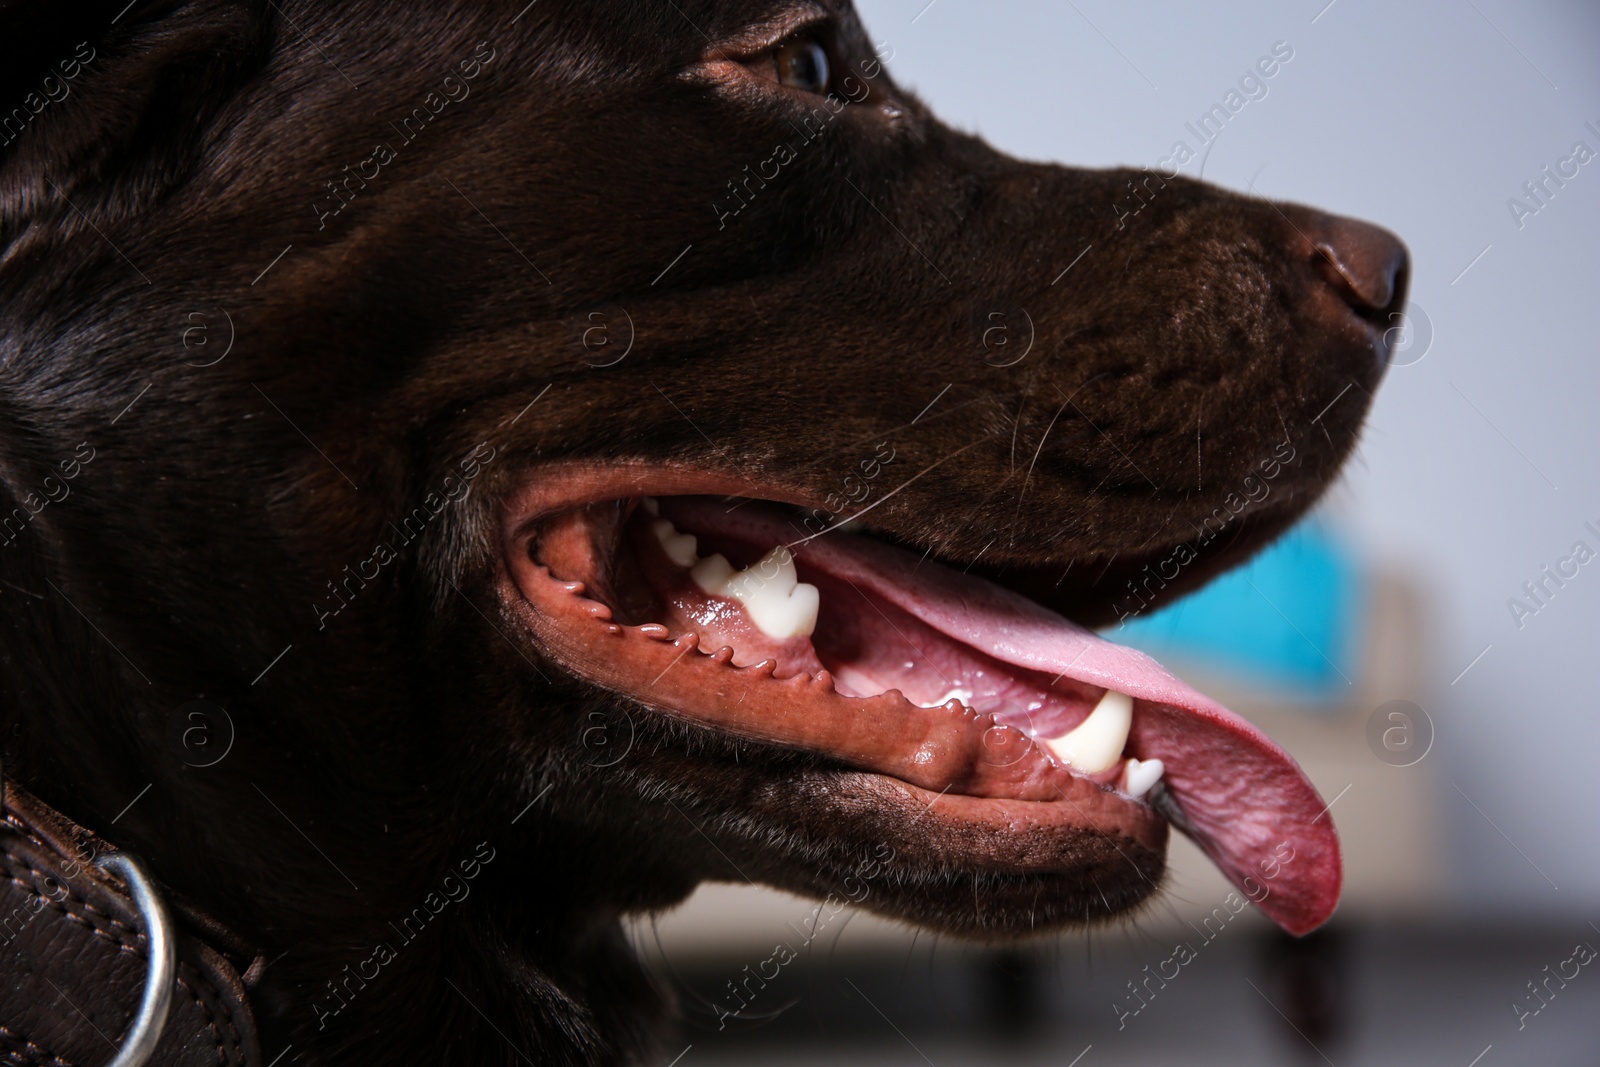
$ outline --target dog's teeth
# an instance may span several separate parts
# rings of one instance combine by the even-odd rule
[[[815,586],[799,582],[792,552],[784,545],[774,549],[750,568],[738,572],[720,552],[704,558],[698,556],[696,536],[682,533],[668,520],[658,519],[651,524],[652,531],[668,558],[677,565],[688,569],[692,580],[705,594],[738,600],[752,621],[767,636],[779,639],[808,636],[814,631],[820,603],[819,592]],[[651,514],[657,513],[652,498],[644,498],[643,504]]]
[[[935,698],[932,702],[923,706],[930,708],[947,707],[952,701],[964,705],[970,704],[974,691],[953,685],[944,695]]]
[[[641,499],[641,505],[648,515],[654,517],[659,516],[659,505],[657,499],[650,497],[645,497]]]
[[[815,628],[820,604],[819,590],[813,585],[799,582],[792,552],[780,545],[742,576],[734,578],[735,586],[730,591],[744,606],[757,626],[770,637],[780,638],[811,636]]]
[[[691,567],[690,574],[693,581],[708,595],[725,595],[724,588],[735,572],[728,560],[720,552],[700,560]]]
[[[1125,791],[1134,798],[1142,797],[1162,778],[1165,769],[1163,761],[1156,759],[1141,761],[1135,758],[1129,758],[1126,763],[1125,772]]]
[[[785,547],[780,546],[770,552],[753,566],[741,572],[730,580],[730,588],[741,601],[761,594],[775,591],[787,596],[798,584],[797,571],[794,564],[792,553]]]
[[[678,532],[669,520],[659,519],[652,523],[652,530],[665,553],[672,562],[683,568],[692,568],[700,559],[697,552],[697,540],[695,536]]]
[[[1075,770],[1087,774],[1095,774],[1113,767],[1120,758],[1130,730],[1132,718],[1132,697],[1113,690],[1108,690],[1088,717],[1068,734],[1045,741],[1052,751]]]
[[[778,546],[750,568],[736,572],[724,556],[716,554],[698,561],[690,570],[691,579],[708,595],[727,597],[739,601],[754,624],[767,636],[779,639],[808,636],[814,632],[820,604],[820,593],[814,585],[799,582],[793,556],[788,547]]]

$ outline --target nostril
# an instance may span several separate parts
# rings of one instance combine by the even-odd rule
[[[1410,262],[1407,251],[1398,238],[1384,229],[1353,219],[1325,215],[1311,234],[1313,262],[1327,282],[1335,288],[1350,307],[1364,317],[1388,311],[1402,300]]]

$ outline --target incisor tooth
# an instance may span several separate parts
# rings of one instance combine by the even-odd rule
[[[1052,751],[1075,770],[1087,774],[1099,773],[1116,765],[1126,744],[1132,720],[1132,697],[1113,690],[1108,690],[1087,718],[1068,734],[1045,741]]]
[[[1126,763],[1125,774],[1125,791],[1134,798],[1142,797],[1162,778],[1165,769],[1163,761],[1156,759],[1141,761],[1135,758],[1129,758]]]

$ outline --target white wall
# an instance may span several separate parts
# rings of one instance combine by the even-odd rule
[[[1600,551],[1600,538],[1581,529],[1587,519],[1600,529],[1600,361],[1596,360],[1600,278],[1600,158],[1588,165],[1519,230],[1505,202],[1581,139],[1600,152],[1600,80],[1600,4],[1498,0],[1404,5],[1368,0],[1256,0],[1216,5],[1075,0],[857,0],[873,38],[895,48],[891,69],[948,120],[1022,156],[1091,165],[1151,164],[1277,40],[1289,41],[1296,56],[1228,126],[1205,165],[1210,180],[1377,221],[1400,233],[1414,254],[1413,300],[1433,323],[1433,346],[1418,363],[1392,369],[1373,412],[1364,445],[1328,507],[1368,551],[1410,571],[1428,592],[1436,634],[1427,707],[1437,728],[1433,767],[1444,781],[1447,857],[1458,907],[1522,913],[1583,912],[1600,897],[1600,714],[1600,560],[1588,566],[1519,631],[1505,602],[1582,537]],[[1457,682],[1450,683],[1487,645],[1491,650]]]

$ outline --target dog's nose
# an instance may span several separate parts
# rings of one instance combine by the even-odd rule
[[[1398,311],[1404,300],[1409,264],[1408,252],[1399,239],[1385,229],[1354,219],[1317,214],[1313,216],[1306,234],[1312,244],[1313,266],[1350,309],[1363,319],[1387,324],[1387,313]]]

